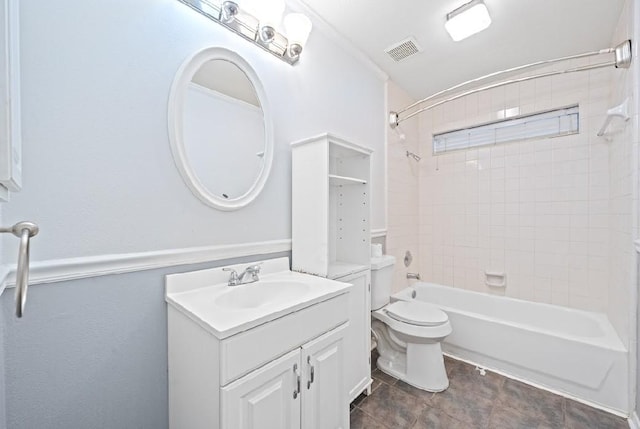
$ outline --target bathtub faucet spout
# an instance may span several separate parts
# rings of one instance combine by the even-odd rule
[[[421,278],[419,273],[407,273],[406,276],[407,279],[411,279],[420,280]]]

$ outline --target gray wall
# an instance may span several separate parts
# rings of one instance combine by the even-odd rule
[[[0,429],[6,429],[6,393],[5,366],[4,341],[5,324],[3,320],[3,323],[0,323]]]
[[[160,429],[168,427],[167,353],[167,323],[164,296],[164,278],[166,274],[290,255],[286,253],[253,257],[86,279],[31,287],[25,317],[17,320],[13,314],[13,293],[5,293],[1,298],[5,348],[7,429],[130,429],[137,428]]]

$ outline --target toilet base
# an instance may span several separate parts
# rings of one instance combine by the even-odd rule
[[[394,351],[385,356],[380,356],[376,363],[378,368],[385,373],[399,379],[408,384],[423,390],[431,392],[442,392],[448,388],[449,382],[444,364],[444,360],[440,344],[440,342],[435,343],[421,344],[407,344],[407,352]]]

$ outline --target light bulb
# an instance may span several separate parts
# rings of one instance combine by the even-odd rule
[[[261,27],[269,26],[275,28],[280,24],[285,8],[285,0],[245,0],[241,2],[241,7],[253,15],[259,20]]]
[[[233,21],[238,13],[239,9],[238,2],[236,1],[224,1],[221,6],[220,18],[223,23],[229,23]]]
[[[312,24],[309,18],[303,14],[299,13],[289,13],[284,19],[284,26],[286,34],[290,44],[297,44],[301,47],[304,47],[307,41],[312,28]]]

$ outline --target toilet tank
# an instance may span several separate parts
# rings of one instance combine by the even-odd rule
[[[389,303],[393,280],[393,271],[395,262],[395,258],[390,255],[382,255],[384,256],[371,258],[371,310],[377,310]]]

